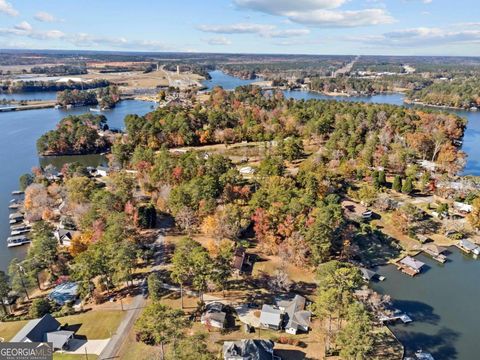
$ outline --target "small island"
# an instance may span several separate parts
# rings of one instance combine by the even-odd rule
[[[57,104],[63,106],[84,106],[99,105],[101,109],[112,109],[120,99],[120,95],[116,86],[107,86],[109,87],[101,88],[97,91],[89,90],[90,91],[70,90],[65,90],[57,93]]]
[[[102,115],[84,114],[76,116],[69,116],[61,120],[56,129],[49,131],[41,136],[37,141],[37,150],[39,154],[44,156],[59,155],[77,155],[101,153],[109,149],[111,144],[110,139],[105,135],[104,131],[108,130],[107,119]]]

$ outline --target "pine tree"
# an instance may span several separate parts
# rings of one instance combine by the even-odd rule
[[[402,177],[401,179],[400,175],[396,175],[394,179],[394,181],[392,187],[394,191],[400,192],[402,189]]]
[[[411,178],[409,177],[408,177],[403,184],[401,189],[403,193],[408,194],[410,194],[413,190],[413,183]]]

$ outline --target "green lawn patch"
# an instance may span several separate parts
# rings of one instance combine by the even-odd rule
[[[125,314],[124,312],[112,310],[108,311],[93,310],[80,314],[63,317],[56,319],[63,325],[68,324],[68,328],[76,331],[76,335],[85,336],[89,339],[104,339],[109,338],[114,334]]]

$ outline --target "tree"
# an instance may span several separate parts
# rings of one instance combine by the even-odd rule
[[[0,302],[2,306],[4,314],[7,315],[8,313],[5,301],[8,297],[8,295],[11,290],[11,289],[8,276],[2,271],[0,271]]]
[[[371,206],[376,199],[377,197],[377,191],[375,187],[367,185],[362,185],[364,186],[361,186],[357,193],[358,197],[359,200],[366,206]],[[379,189],[379,184],[378,187]]]
[[[188,324],[188,322],[183,311],[171,308],[156,302],[154,302],[146,307],[135,324],[136,335],[138,340],[150,345],[160,345],[161,351],[161,359],[165,359],[164,345],[168,343],[173,343],[173,347],[175,348],[177,342],[183,335],[183,331]]]
[[[408,194],[412,193],[413,189],[413,183],[411,178],[409,177],[408,176],[403,184],[401,189],[402,193]]]
[[[272,278],[270,282],[270,285],[273,291],[280,292],[289,292],[292,286],[292,282],[288,276],[288,275],[284,269],[285,268],[281,268],[276,270],[275,271]]]
[[[183,338],[177,341],[175,344],[167,354],[165,358],[168,360],[213,360],[218,359],[208,349],[204,334],[196,334],[187,338]]]
[[[22,175],[21,175],[19,179],[19,188],[21,191],[25,191],[26,188],[34,182],[34,178],[32,174],[27,173]]]
[[[58,250],[57,252],[58,243],[53,233],[53,227],[49,224],[43,221],[35,223],[32,229],[32,242],[27,255],[27,263],[29,269],[37,274],[44,269],[48,269],[52,275],[55,273],[54,268],[58,258]]]
[[[290,162],[294,160],[298,159],[303,156],[304,152],[303,142],[301,138],[292,136],[286,139],[279,143],[279,154]]]
[[[232,264],[233,252],[233,247],[231,243],[227,241],[220,242],[220,244],[216,258],[214,259],[214,263],[212,269],[211,279],[217,287],[223,290],[227,288],[229,279],[232,274],[233,270]]]
[[[184,230],[187,234],[191,234],[197,222],[197,217],[194,211],[188,207],[184,207],[179,210],[175,216],[175,220],[179,227]]]
[[[369,314],[362,304],[354,302],[349,305],[347,315],[347,323],[340,331],[337,337],[337,341],[341,348],[340,353],[342,359],[351,360],[365,359],[368,354],[373,348],[373,332],[372,334],[373,325]]]
[[[381,186],[385,186],[386,182],[386,177],[385,170],[380,170],[378,173],[378,181],[380,185]]]
[[[52,308],[51,303],[45,298],[37,298],[33,300],[29,311],[29,315],[33,318],[40,318],[47,314],[51,312]]]
[[[29,299],[28,288],[32,286],[34,282],[31,277],[27,277],[25,269],[21,262],[15,258],[11,260],[8,269],[8,273],[12,290],[18,292],[16,293],[24,292],[27,299]]]
[[[141,228],[145,229],[154,228],[156,224],[156,215],[157,217],[155,206],[152,204],[143,204],[145,205],[140,205],[137,210],[137,225]]]
[[[65,184],[66,185],[68,200],[74,203],[84,203],[88,202],[95,188],[95,182],[87,177],[82,176],[80,177],[74,177],[67,180]]]
[[[212,262],[205,248],[191,238],[185,238],[180,241],[175,250],[172,259],[172,269],[171,276],[172,280],[181,285],[182,299],[182,308],[183,306],[183,287],[188,281],[200,293],[200,297],[203,298],[203,293],[207,287],[207,282],[212,276]]]
[[[471,226],[478,231],[479,229],[480,231],[480,197],[478,197],[473,200],[472,205],[472,209],[471,213],[467,215],[467,219]]]
[[[393,184],[392,186],[393,190],[398,191],[396,192],[401,192],[402,188],[402,179],[400,175],[396,175],[394,178]]]
[[[278,176],[283,176],[285,169],[284,162],[282,158],[277,156],[273,156],[267,155],[261,162],[259,166],[257,174],[261,177]]]
[[[150,298],[154,301],[160,300],[160,296],[163,289],[162,284],[162,282],[158,273],[154,272],[149,275],[147,279],[148,290]]]

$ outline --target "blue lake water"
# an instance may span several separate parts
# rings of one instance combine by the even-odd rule
[[[386,281],[373,284],[373,288],[378,292],[391,295],[394,300],[394,306],[409,314],[414,321],[409,324],[390,327],[409,352],[421,349],[432,352],[436,360],[473,360],[480,359],[478,352],[480,321],[480,309],[479,305],[480,293],[480,261],[464,255],[455,249],[451,249],[448,263],[441,265],[424,256],[417,257],[428,265],[427,271],[419,276],[412,278],[400,272],[392,265],[380,267],[377,271],[386,277]],[[480,175],[480,113],[476,112],[446,110],[468,119],[468,125],[464,137],[463,149],[468,155],[468,159],[464,174]],[[364,97],[331,97],[317,93],[301,91],[285,91],[284,96],[300,100],[318,99],[344,101],[359,101],[373,103],[385,103],[395,105],[403,105],[404,96],[400,94],[389,94]],[[235,78],[225,79],[229,75],[222,74],[218,77],[222,83],[228,83],[231,89],[244,84],[241,80],[235,87]],[[213,81],[218,74],[212,72]]]
[[[480,297],[480,262],[464,256],[456,250],[452,250],[451,261],[444,265],[439,265],[425,257],[418,257],[429,265],[428,271],[417,277],[411,278],[401,273],[391,266],[381,267],[378,271],[387,277],[385,282],[374,284],[376,290],[391,295],[396,301],[396,306],[411,315],[414,320],[412,324],[392,326],[392,329],[408,349],[415,350],[421,348],[433,352],[437,360],[474,360],[480,358],[477,354],[478,330],[480,326],[480,314],[478,304]],[[104,158],[100,156],[52,157],[39,159],[36,153],[35,143],[40,135],[53,128],[60,119],[69,114],[81,114],[89,109],[77,108],[68,111],[48,109],[0,113],[0,244],[9,235],[8,214],[7,204],[11,198],[10,191],[18,189],[18,177],[35,166],[53,163],[60,168],[65,162],[80,161],[87,165],[96,165],[103,162]],[[461,111],[452,111],[469,119],[469,123],[465,133],[463,149],[469,154],[465,173],[480,175],[480,113]],[[376,95],[371,97],[331,97],[315,93],[299,91],[284,91],[285,96],[297,99],[317,99],[347,101],[359,101],[403,105],[403,96],[399,94]],[[107,117],[110,126],[114,128],[122,128],[125,115],[132,113],[143,115],[151,110],[151,103],[136,101],[123,101],[114,109],[104,113]],[[212,79],[203,83],[210,89],[217,85],[222,86],[226,89],[233,89],[238,86],[250,84],[253,80],[241,80],[214,70],[211,74]],[[10,249],[0,245],[0,270],[5,270],[12,257],[22,257],[27,247]]]
[[[43,133],[54,128],[57,123],[64,117],[73,114],[80,114],[88,112],[88,108],[76,108],[69,110],[44,109],[0,113],[0,251],[0,270],[6,270],[10,261],[14,257],[23,257],[27,247],[7,248],[4,242],[10,233],[8,218],[9,211],[8,206],[11,197],[11,191],[18,189],[18,180],[21,175],[29,171],[35,166],[45,166],[51,163],[58,168],[68,162],[78,161],[86,165],[96,166],[105,162],[105,157],[98,155],[50,157],[39,158],[36,151],[36,141]],[[128,114],[138,114],[143,115],[151,110],[152,103],[148,102],[130,100],[121,102],[113,109],[102,113],[107,117],[109,126],[113,128],[123,128],[123,119]]]
[[[44,100],[55,100],[56,98],[56,92],[52,92],[51,91],[47,92],[36,92],[14,93],[0,93],[0,101],[4,99],[9,100]]]
[[[436,360],[472,360],[479,359],[478,348],[480,317],[478,303],[480,296],[480,288],[478,279],[480,278],[480,261],[463,254],[455,248],[451,248],[448,262],[444,266],[423,255],[417,256],[419,260],[427,264],[427,271],[413,278],[402,273],[392,265],[380,267],[377,271],[386,277],[385,281],[371,284],[373,288],[380,293],[392,295],[394,307],[406,312],[414,322],[407,324],[397,324],[390,327],[409,352],[421,349],[432,353]]]

